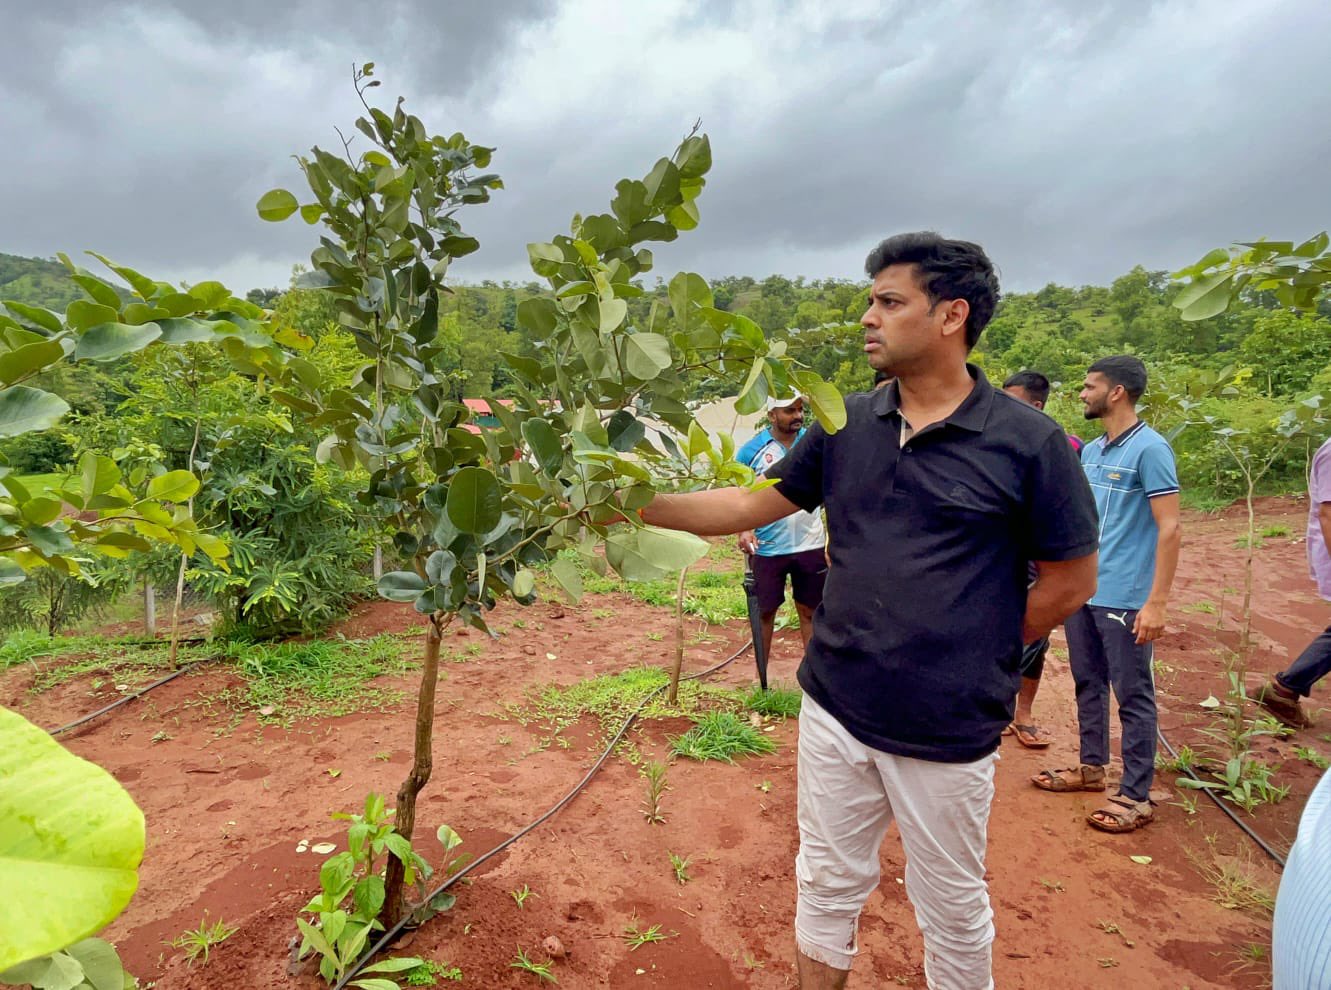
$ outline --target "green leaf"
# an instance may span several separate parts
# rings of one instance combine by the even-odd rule
[[[736,412],[742,415],[748,415],[756,412],[764,406],[769,393],[767,378],[765,372],[767,366],[764,358],[760,355],[755,358],[734,406]]]
[[[425,581],[415,572],[407,571],[396,571],[383,574],[377,584],[377,589],[380,596],[390,601],[405,602],[414,601],[426,587]]]
[[[394,957],[365,967],[362,971],[368,973],[390,973],[403,972],[417,968],[424,964],[422,959],[411,957]]]
[[[208,321],[192,318],[164,318],[155,321],[161,331],[160,340],[163,344],[178,345],[188,343],[209,342],[217,340],[219,333],[231,333],[235,331],[235,326],[224,321]]]
[[[606,426],[608,441],[614,449],[623,452],[630,450],[646,436],[645,426],[632,413],[625,409],[621,409],[612,415]]]
[[[261,219],[273,222],[283,221],[292,215],[300,207],[295,195],[284,189],[274,189],[264,194],[257,203],[257,210]]]
[[[83,972],[83,979],[92,986],[93,990],[123,990],[126,979],[126,973],[114,947],[104,940],[97,938],[88,938],[68,947],[65,951],[81,965]]]
[[[557,308],[553,301],[545,297],[534,297],[522,301],[517,307],[516,316],[518,325],[528,329],[539,338],[544,338],[554,331],[557,325]]]
[[[550,243],[528,243],[528,251],[531,267],[536,274],[547,277],[555,274],[564,262],[563,252],[556,246]]]
[[[527,419],[522,426],[522,435],[530,451],[545,474],[554,477],[563,465],[563,450],[561,440],[547,421],[539,419]]]
[[[120,469],[113,459],[89,451],[80,456],[78,467],[81,480],[81,491],[86,499],[105,493],[121,480],[122,475]]]
[[[535,575],[529,570],[523,569],[518,571],[514,577],[512,584],[512,592],[515,597],[521,598],[526,597],[534,591],[535,585]]]
[[[445,507],[448,518],[462,533],[477,535],[487,533],[499,523],[502,512],[501,491],[495,476],[488,470],[478,467],[464,467],[457,472],[450,481]]]
[[[846,425],[847,415],[843,398],[835,386],[828,382],[820,382],[803,389],[804,397],[809,401],[815,415],[827,433],[834,434]]]
[[[661,208],[678,201],[680,193],[680,172],[676,165],[663,157],[643,181],[646,188],[648,201],[653,206]]]
[[[96,302],[108,307],[118,310],[123,302],[113,287],[101,279],[81,271],[71,271],[70,279],[78,285]],[[63,259],[72,267],[72,262],[66,257],[62,255]]]
[[[36,990],[75,990],[83,986],[83,970],[79,961],[63,951],[22,964],[0,974],[0,983],[15,985],[31,983]]]
[[[599,329],[601,333],[608,333],[620,326],[627,314],[627,301],[617,298],[599,300]]]
[[[580,571],[574,562],[568,559],[561,557],[555,560],[551,567],[552,575],[570,600],[575,603],[583,596],[583,585]]]
[[[0,390],[0,438],[17,436],[24,433],[45,430],[54,425],[71,408],[64,400],[46,391],[23,385],[16,385]]]
[[[184,503],[199,491],[200,481],[187,470],[175,470],[154,477],[149,481],[146,492],[148,497],[160,501]]]
[[[613,533],[606,539],[606,557],[610,564],[621,576],[630,581],[655,580],[667,574],[680,571],[705,556],[709,547],[706,541],[691,534],[651,527]]]
[[[58,340],[43,340],[25,345],[0,355],[0,385],[8,385],[60,361],[64,356],[64,348]]]
[[[698,178],[704,175],[711,169],[712,157],[708,136],[704,134],[690,137],[683,142],[676,153],[675,158],[680,174],[684,178]]]
[[[1216,273],[1198,277],[1181,291],[1174,302],[1174,306],[1180,310],[1182,318],[1186,321],[1195,321],[1212,317],[1224,311],[1230,303],[1233,278],[1231,273]]]
[[[126,791],[106,771],[66,751],[48,733],[7,709],[0,708],[0,847],[0,932],[0,971],[88,937],[114,919],[128,903],[138,885],[137,869],[144,851],[145,834],[144,817]]]
[[[636,333],[624,337],[624,356],[627,369],[634,377],[646,381],[656,378],[659,374],[672,366],[673,362],[669,340],[664,335],[653,333]]]
[[[370,978],[353,980],[350,985],[361,990],[400,990],[399,985],[392,980],[375,978]]]
[[[74,353],[76,360],[109,361],[142,349],[160,337],[162,332],[158,324],[151,322],[136,326],[118,323],[105,323],[91,328],[78,339]]]
[[[80,299],[69,304],[66,310],[66,323],[69,328],[81,331],[99,324],[117,322],[119,318],[119,309],[86,300]]]
[[[29,305],[10,300],[7,300],[2,304],[17,316],[52,333],[61,333],[64,328],[58,315],[44,308]]]
[[[355,912],[363,918],[377,918],[379,914],[379,909],[383,908],[383,898],[385,894],[383,887],[383,878],[376,873],[371,873],[369,877],[362,877],[351,891],[351,904],[355,905]]]
[[[463,842],[462,838],[453,828],[445,824],[446,825],[440,825],[437,831],[437,837],[446,854]]]
[[[712,308],[715,302],[708,283],[700,276],[694,273],[680,272],[669,282],[668,295],[673,315],[680,326],[687,327],[691,322],[688,318],[693,315],[697,306]]]

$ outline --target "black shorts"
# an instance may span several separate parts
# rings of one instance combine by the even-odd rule
[[[826,557],[823,548],[790,554],[769,556],[755,555],[751,558],[759,607],[763,615],[775,613],[785,599],[786,576],[790,575],[793,597],[796,602],[814,610],[821,604],[827,569]]]
[[[1021,661],[1021,671],[1022,677],[1028,679],[1039,680],[1042,675],[1046,656],[1050,643],[1049,637],[1047,636],[1033,643],[1024,646]]]

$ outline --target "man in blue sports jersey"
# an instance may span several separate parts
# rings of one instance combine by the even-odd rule
[[[807,648],[813,632],[813,613],[821,602],[827,570],[825,551],[827,539],[821,516],[817,512],[799,511],[766,526],[739,534],[739,548],[751,557],[762,623],[764,656],[769,656],[776,614],[785,597],[786,580],[789,576],[803,643]],[[804,432],[804,404],[802,396],[789,399],[768,399],[768,425],[739,450],[735,458],[761,476],[781,460]]]
[[[1157,714],[1152,670],[1153,642],[1163,633],[1166,607],[1181,544],[1178,480],[1173,453],[1167,441],[1137,417],[1135,405],[1147,386],[1146,367],[1138,358],[1126,355],[1098,359],[1088,370],[1081,393],[1085,418],[1102,420],[1106,433],[1083,448],[1081,460],[1099,512],[1100,542],[1097,589],[1092,599],[1064,621],[1076,691],[1080,734],[1080,766],[1042,771],[1031,779],[1038,788],[1057,792],[1105,790],[1105,767],[1109,760],[1109,695],[1111,687],[1119,708],[1123,773],[1118,792],[1087,818],[1090,825],[1106,832],[1130,832],[1149,823],[1154,816],[1149,794],[1154,772]]]

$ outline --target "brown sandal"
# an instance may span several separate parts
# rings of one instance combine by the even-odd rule
[[[1154,818],[1153,806],[1149,800],[1138,802],[1119,793],[1109,798],[1105,805],[1088,815],[1087,820],[1090,825],[1100,830],[1111,833],[1121,833],[1132,832],[1149,824]],[[1112,820],[1103,822],[1097,815]]]
[[[1032,724],[1018,724],[1014,722],[1009,727],[1011,733],[1023,747],[1033,749],[1041,749],[1048,748],[1053,741],[1036,726]]]
[[[1029,779],[1037,787],[1044,790],[1059,793],[1083,791],[1104,791],[1106,787],[1105,782],[1105,769],[1099,766],[1081,765],[1077,767],[1043,770]]]

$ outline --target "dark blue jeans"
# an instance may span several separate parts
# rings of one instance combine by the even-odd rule
[[[1123,775],[1119,791],[1134,802],[1147,800],[1153,779],[1156,748],[1157,717],[1152,668],[1153,644],[1136,645],[1133,627],[1137,614],[1135,610],[1115,609],[1085,605],[1065,621],[1070,665],[1075,684],[1080,732],[1081,763],[1100,766],[1109,763],[1109,697],[1111,688],[1117,701],[1122,739]]]
[[[1308,697],[1314,684],[1331,671],[1331,626],[1324,632],[1314,639],[1287,670],[1276,675],[1276,679],[1281,685],[1303,697]]]

